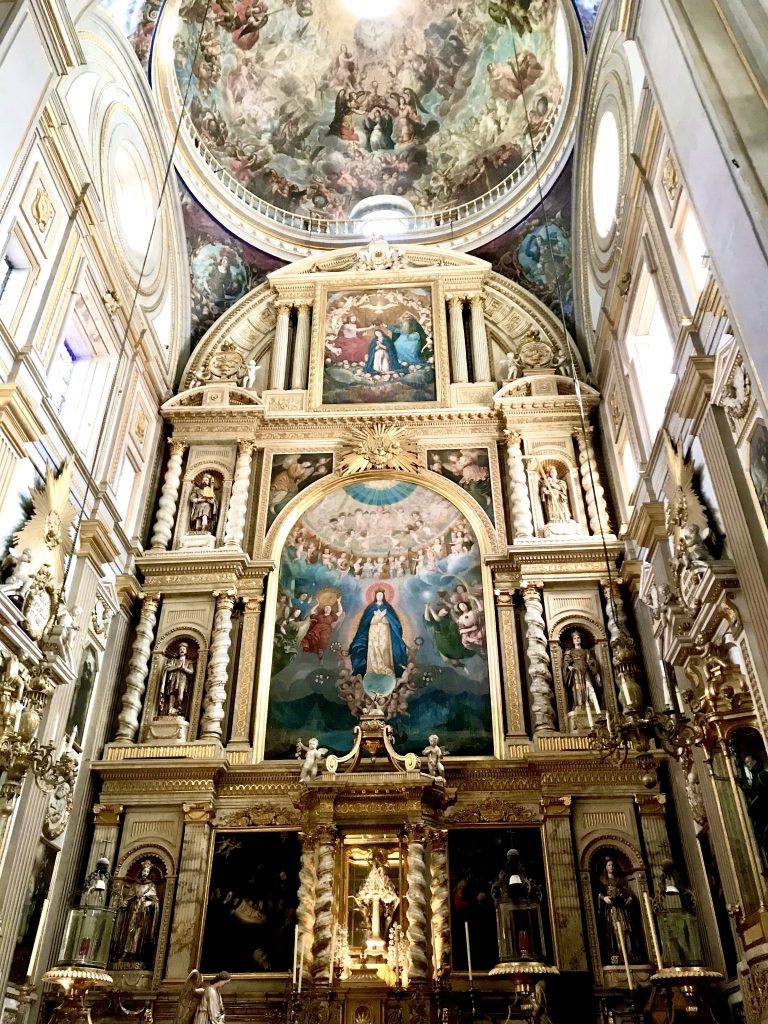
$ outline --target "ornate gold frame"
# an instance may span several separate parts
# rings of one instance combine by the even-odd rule
[[[321,410],[325,412],[375,412],[379,415],[391,411],[401,410],[416,411],[442,407],[449,404],[450,371],[449,366],[447,328],[441,283],[433,278],[417,276],[412,279],[413,269],[407,271],[363,276],[340,272],[338,281],[323,280],[318,284],[314,308],[308,390],[310,410]],[[325,328],[329,293],[344,291],[351,293],[390,291],[398,287],[410,289],[428,288],[431,295],[433,330],[435,386],[436,400],[428,402],[403,402],[384,404],[358,403],[342,404],[324,403],[323,398],[323,379]]]
[[[499,539],[489,521],[475,501],[456,484],[436,475],[386,471],[366,473],[365,480],[397,479],[423,486],[450,501],[468,521],[474,532],[480,551],[482,581],[485,601],[489,688],[494,758],[504,757],[504,736],[501,688],[502,682],[494,608],[492,574],[486,563],[487,556],[499,552]],[[278,565],[286,539],[299,517],[321,498],[350,482],[334,473],[313,484],[280,513],[270,531],[270,544],[264,554]],[[254,763],[263,762],[271,680],[272,646],[268,641],[262,643],[258,671],[253,727],[253,749]],[[267,585],[262,635],[268,639],[274,632],[279,573],[270,573]],[[352,743],[352,732],[350,728],[350,747]],[[467,760],[480,760],[484,758],[467,758]]]

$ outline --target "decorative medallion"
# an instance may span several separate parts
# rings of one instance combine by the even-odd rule
[[[30,209],[36,225],[40,233],[44,233],[50,223],[53,216],[53,206],[50,198],[44,187],[40,185],[32,202]]]
[[[19,550],[30,549],[32,556],[31,567],[33,571],[45,564],[50,567],[54,586],[62,586],[64,579],[65,562],[72,549],[71,529],[75,511],[69,499],[75,457],[70,457],[64,464],[59,474],[55,476],[52,467],[47,468],[44,488],[35,488],[31,494],[33,513],[22,529],[15,533],[13,539]]]

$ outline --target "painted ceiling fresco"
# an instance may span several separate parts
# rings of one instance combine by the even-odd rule
[[[345,217],[359,199],[382,193],[404,196],[419,210],[441,209],[479,197],[505,179],[521,162],[555,115],[563,93],[555,51],[556,0],[488,4],[486,0],[470,0],[458,8],[452,0],[406,0],[386,19],[358,19],[337,0],[239,0],[187,0],[182,5],[175,46],[177,76],[184,90],[191,73],[190,116],[200,136],[218,161],[252,193],[280,208]],[[520,11],[510,32],[507,9]]]

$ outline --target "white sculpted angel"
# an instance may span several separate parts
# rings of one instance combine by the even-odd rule
[[[317,738],[310,738],[308,745],[304,745],[300,737],[296,746],[296,757],[300,760],[304,758],[299,781],[302,783],[308,783],[317,776],[321,761],[328,754],[328,749],[319,747],[319,742]]]
[[[205,981],[199,971],[193,970],[189,975],[180,994],[174,1024],[224,1024],[225,1016],[222,997],[220,991],[230,980],[230,975],[226,972],[221,972],[209,981]]]

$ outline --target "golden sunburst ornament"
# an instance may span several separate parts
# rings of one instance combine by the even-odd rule
[[[73,544],[70,532],[76,511],[69,500],[74,465],[74,461],[71,457],[66,460],[58,476],[51,467],[47,467],[44,487],[32,490],[33,514],[21,529],[15,533],[13,539],[18,551],[28,549],[32,552],[31,571],[35,572],[43,563],[50,567],[57,587],[62,585],[64,580],[65,562],[72,550]]]
[[[350,429],[348,443],[351,449],[342,458],[340,468],[342,475],[350,475],[362,472],[387,469],[408,472],[417,472],[417,457],[414,444],[407,438],[408,432],[405,427],[389,426],[383,423],[376,423]]]

